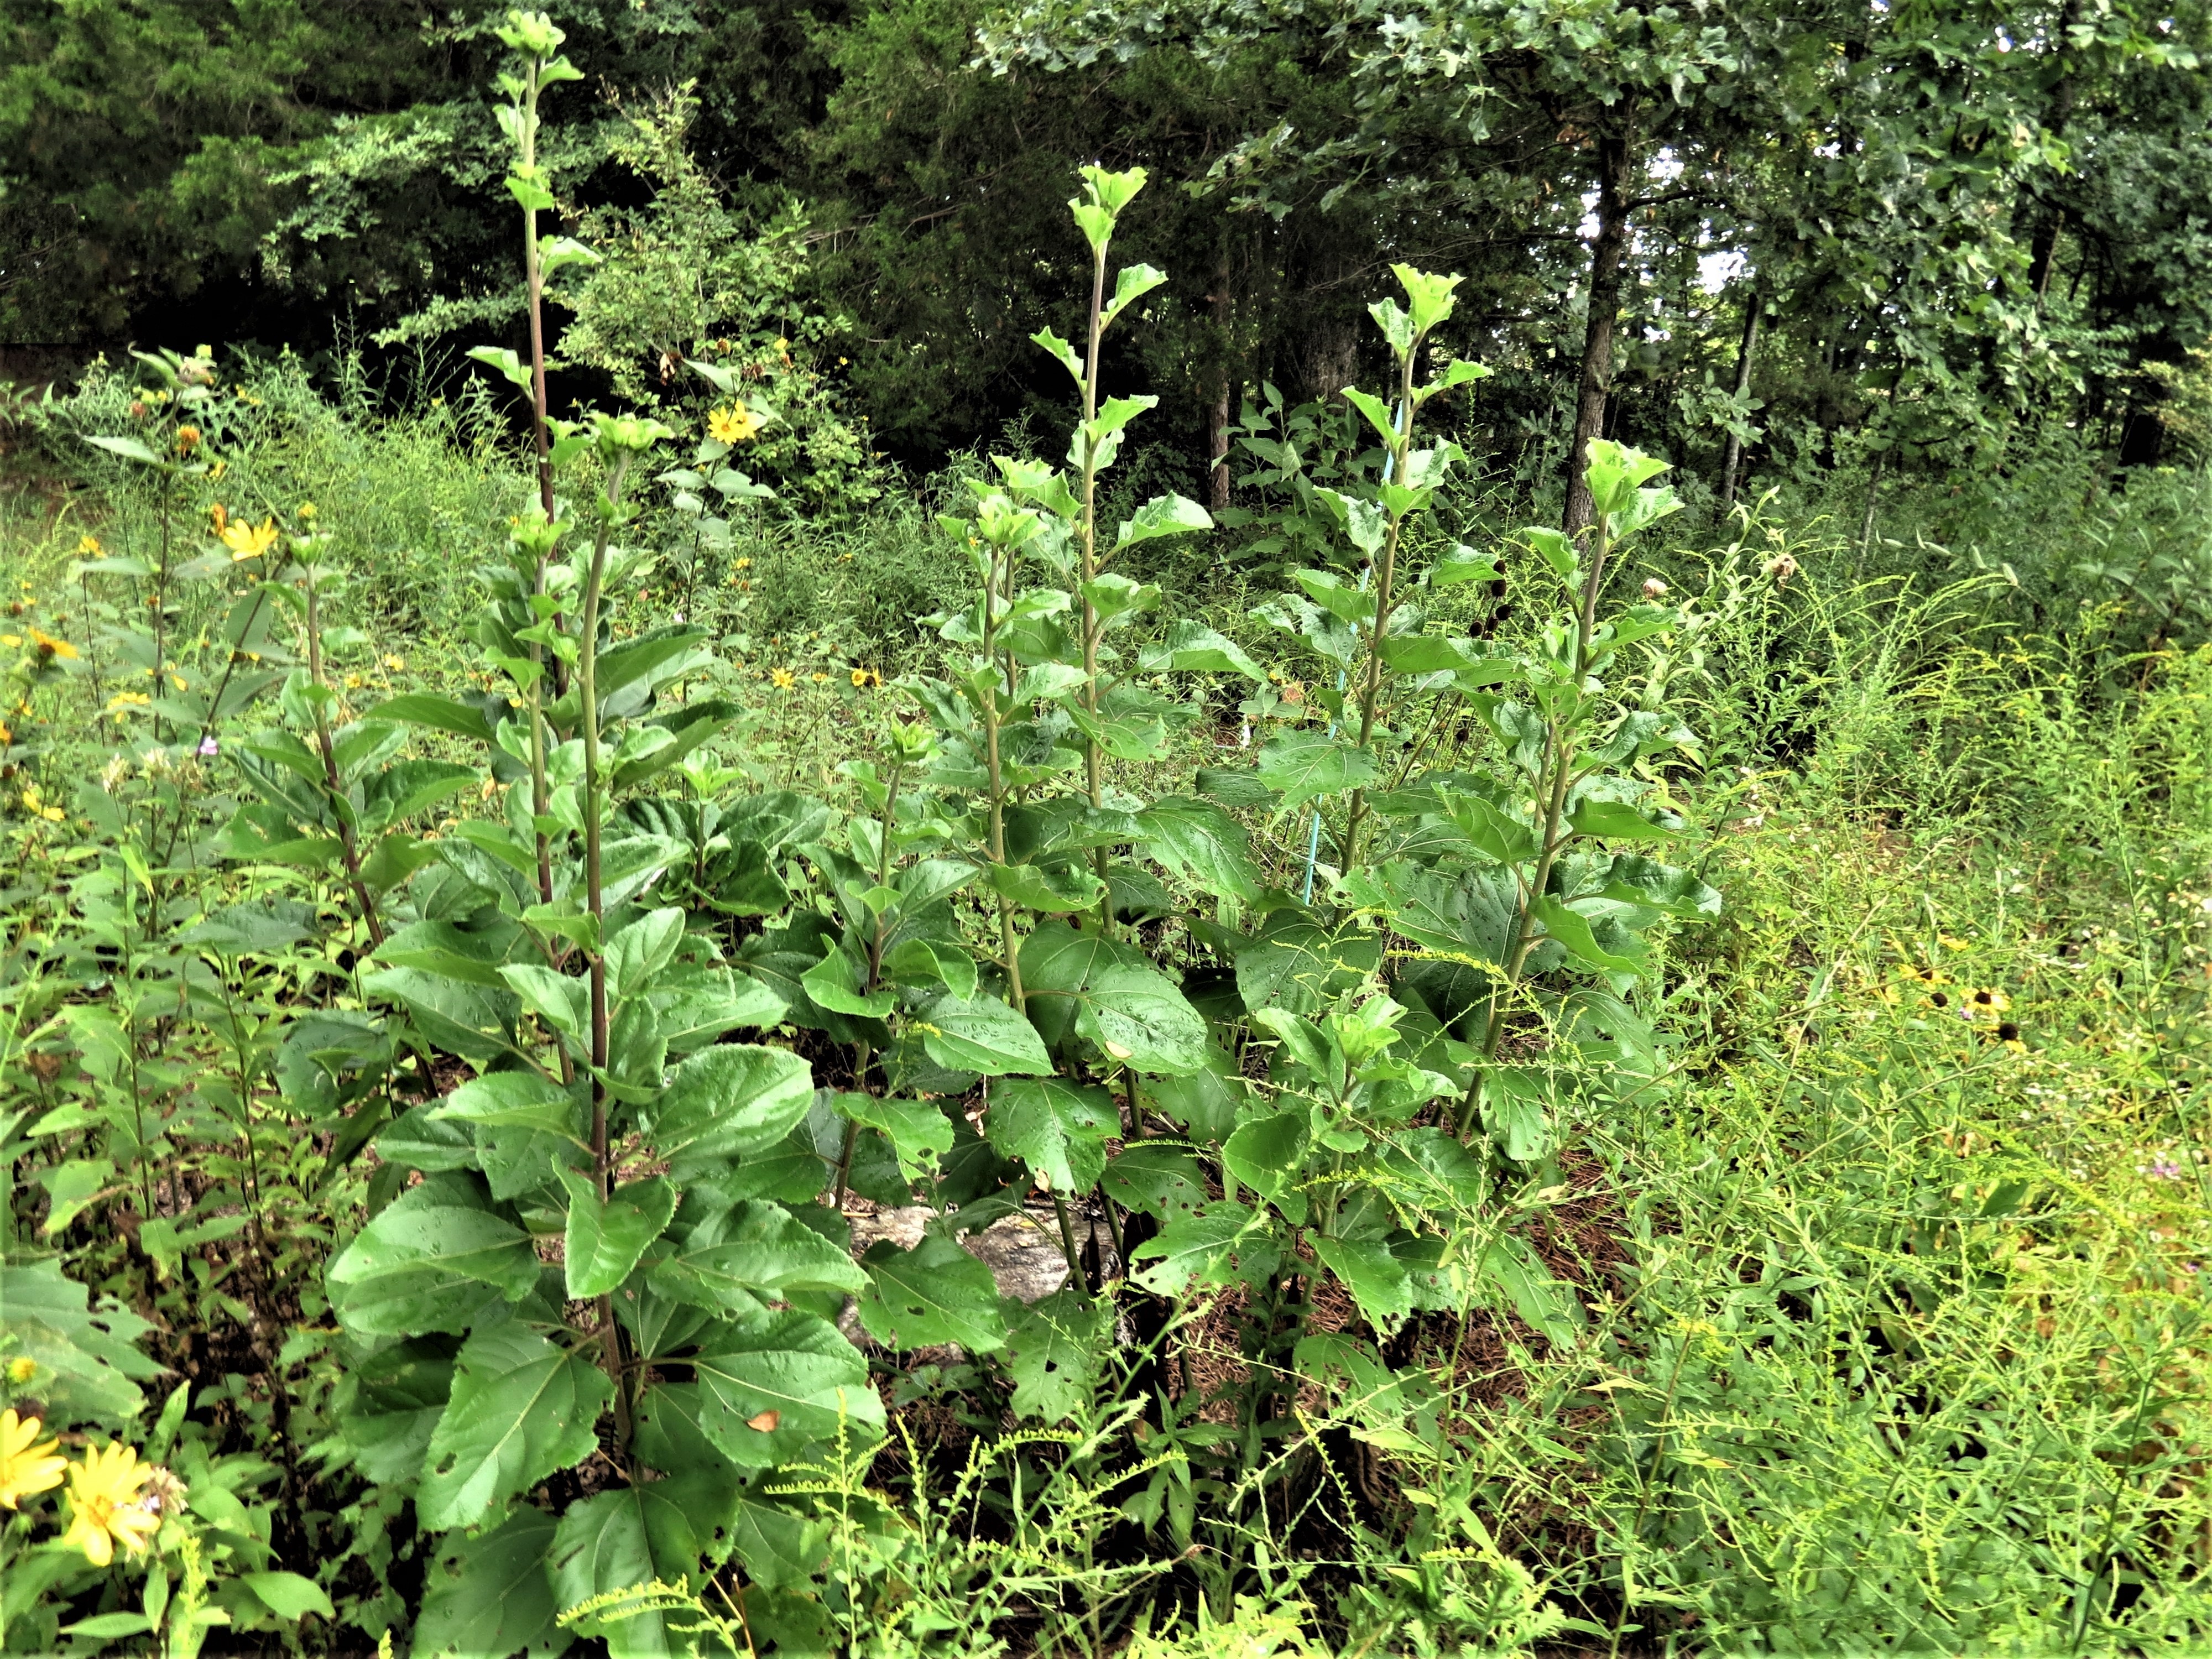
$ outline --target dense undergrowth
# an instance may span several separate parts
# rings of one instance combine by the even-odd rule
[[[1603,446],[1596,540],[1541,532],[1555,504],[1455,481],[1390,408],[1300,479],[1256,447],[1238,525],[1090,483],[1135,411],[1099,404],[1069,354],[1085,417],[1066,476],[989,457],[828,526],[747,491],[744,404],[711,378],[702,433],[606,420],[558,454],[560,513],[489,398],[392,412],[288,363],[149,357],[17,419],[4,815],[6,1262],[3,1624],[9,1650],[815,1652],[2189,1652],[2207,1636],[2204,1004],[2212,987],[2212,653],[2203,612],[2204,480],[2179,471],[2110,480],[2057,452],[1954,492],[1809,480],[1725,517]],[[1063,1283],[1017,1296],[961,1243],[1028,1230]],[[1449,290],[1407,272],[1407,330]]]

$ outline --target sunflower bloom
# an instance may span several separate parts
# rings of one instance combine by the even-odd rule
[[[227,524],[220,532],[220,539],[231,551],[234,562],[241,562],[262,556],[274,546],[278,538],[278,532],[271,517],[257,527],[242,520]]]
[[[60,1541],[64,1547],[80,1547],[92,1565],[104,1567],[112,1561],[115,1546],[119,1542],[128,1554],[142,1554],[161,1522],[142,1502],[143,1491],[154,1473],[152,1466],[140,1464],[136,1449],[118,1442],[106,1447],[89,1448],[82,1462],[70,1468],[68,1496],[72,1519]]]
[[[75,659],[80,654],[73,646],[65,641],[48,635],[35,628],[30,628],[28,631],[33,647],[44,656],[64,659]]]
[[[795,684],[795,676],[788,669],[778,668],[772,672],[770,678],[775,688],[781,690],[790,690]]]
[[[884,684],[880,672],[874,670],[856,667],[850,672],[851,683],[855,689],[879,689]]]
[[[708,422],[709,435],[717,441],[731,445],[748,441],[757,435],[762,423],[745,406],[741,400],[734,400],[731,408],[710,411]]]
[[[13,1409],[0,1411],[0,1505],[13,1510],[21,1498],[60,1486],[68,1465],[67,1459],[55,1455],[58,1442],[52,1438],[37,1443],[43,1424],[40,1418],[20,1419]]]

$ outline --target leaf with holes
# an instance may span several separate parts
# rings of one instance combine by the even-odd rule
[[[456,1360],[451,1395],[431,1439],[416,1502],[422,1526],[436,1530],[478,1525],[514,1494],[589,1455],[597,1445],[595,1425],[611,1395],[605,1373],[516,1322],[478,1328],[470,1335]]]
[[[971,1352],[992,1352],[1004,1346],[1006,1334],[995,1282],[988,1267],[949,1238],[930,1235],[912,1250],[902,1250],[886,1240],[879,1241],[861,1257],[872,1283],[859,1297],[860,1318],[871,1336],[895,1349],[906,1350],[953,1342]]]
[[[555,1517],[526,1505],[491,1531],[473,1536],[465,1530],[450,1531],[440,1542],[425,1577],[425,1589],[410,1650],[420,1659],[477,1659],[485,1655],[520,1656],[522,1659],[547,1659],[568,1647],[574,1638],[556,1622],[559,1610],[545,1564],[555,1537]]]
[[[1057,1423],[1075,1416],[1087,1407],[1111,1338],[1114,1309],[1109,1300],[1086,1297],[1073,1285],[1065,1285],[1051,1295],[1017,1310],[1007,1338],[1003,1362],[1015,1382],[1012,1404],[1018,1416]]]
[[[604,1491],[572,1506],[559,1523],[546,1564],[559,1605],[570,1609],[607,1593],[656,1582],[671,1584],[698,1577],[702,1561],[718,1565],[729,1554],[740,1486],[719,1471],[697,1471],[617,1490]],[[662,1656],[694,1651],[690,1644],[666,1627],[661,1612],[647,1611],[626,1617],[580,1619],[574,1626],[582,1635],[604,1637],[613,1659],[662,1659]]]
[[[1170,1221],[1158,1237],[1132,1249],[1133,1278],[1140,1287],[1162,1296],[1178,1297],[1194,1281],[1203,1286],[1261,1282],[1280,1260],[1280,1248],[1266,1226],[1263,1218],[1241,1203],[1224,1200],[1210,1204],[1201,1212]]]
[[[1121,1133],[1121,1122],[1115,1102],[1104,1089],[1055,1078],[1008,1079],[993,1087],[983,1125],[990,1144],[1005,1156],[1022,1158],[1038,1177],[1038,1185],[1065,1194],[1080,1192],[1095,1183],[1106,1164],[1104,1140]]]

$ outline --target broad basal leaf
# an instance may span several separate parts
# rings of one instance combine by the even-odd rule
[[[520,1656],[520,1659],[549,1659],[570,1646],[574,1636],[556,1623],[559,1610],[546,1563],[555,1537],[556,1517],[526,1505],[492,1531],[476,1536],[459,1528],[441,1540],[427,1572],[422,1607],[414,1628],[410,1652],[419,1659],[483,1659],[483,1655]]]
[[[808,1062],[787,1050],[743,1044],[720,1044],[694,1053],[678,1067],[657,1106],[649,1131],[654,1147],[671,1162],[670,1174],[678,1182],[712,1173],[732,1160],[766,1152],[781,1141],[805,1116],[812,1102],[813,1083]]]
[[[594,1425],[612,1395],[606,1376],[594,1364],[556,1346],[516,1321],[476,1329],[457,1357],[451,1396],[430,1442],[416,1501],[422,1526],[436,1530],[478,1525],[509,1498],[555,1472],[584,1460],[598,1445]]]
[[[740,1468],[767,1468],[799,1458],[815,1443],[835,1439],[842,1425],[855,1444],[865,1446],[881,1436],[884,1422],[882,1401],[868,1381],[866,1363],[832,1323],[814,1315],[793,1311],[730,1322],[716,1329],[707,1348],[690,1361],[700,1391],[700,1425],[713,1443]]]
[[[1023,1159],[1038,1177],[1040,1185],[1065,1194],[1085,1190],[1097,1181],[1105,1164],[1104,1140],[1122,1130],[1118,1107],[1104,1089],[1054,1078],[1006,1079],[991,1089],[983,1128],[993,1146],[1007,1156]]]
[[[559,1522],[547,1564],[558,1603],[565,1611],[612,1591],[700,1577],[702,1562],[720,1565],[730,1550],[739,1485],[718,1471],[697,1471],[599,1493],[573,1506]],[[670,1630],[659,1611],[618,1617],[623,1607],[617,1602],[602,1615],[578,1620],[574,1626],[582,1635],[603,1637],[616,1659],[659,1659],[697,1651],[692,1639]]]
[[[335,1310],[350,1328],[369,1334],[410,1334],[429,1330],[461,1331],[491,1295],[518,1300],[535,1287],[540,1265],[523,1230],[488,1208],[481,1183],[465,1173],[431,1176],[379,1213],[325,1270]]]
[[[1066,1285],[1049,1296],[1018,1309],[1007,1337],[1003,1363],[1016,1382],[1012,1403],[1017,1415],[1056,1423],[1074,1416],[1087,1407],[1111,1338],[1115,1307],[1109,1299],[1091,1297],[1073,1285]]]
[[[562,1169],[559,1174],[569,1198],[565,1243],[565,1268],[568,1292],[571,1299],[588,1299],[608,1293],[623,1282],[648,1247],[659,1237],[675,1212],[677,1191],[665,1177],[654,1176],[614,1188],[602,1202],[594,1180]]]
[[[996,1285],[989,1267],[951,1239],[931,1234],[913,1250],[902,1250],[886,1240],[877,1243],[861,1259],[872,1282],[859,1297],[860,1317],[871,1336],[889,1346],[901,1351],[952,1342],[972,1352],[991,1352],[1003,1346],[1006,1337]]]

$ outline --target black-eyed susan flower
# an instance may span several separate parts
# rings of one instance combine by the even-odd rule
[[[850,672],[851,684],[856,689],[879,689],[884,682],[879,671],[855,667]]]
[[[20,1418],[15,1409],[0,1410],[0,1505],[14,1510],[22,1498],[60,1486],[69,1461],[57,1455],[58,1441],[52,1438],[39,1442],[43,1423],[40,1417]],[[19,1364],[35,1364],[21,1356],[9,1364],[11,1380]]]
[[[106,1567],[112,1561],[117,1544],[132,1556],[144,1553],[149,1540],[160,1528],[160,1517],[143,1504],[143,1490],[155,1472],[151,1466],[140,1464],[136,1449],[118,1442],[108,1446],[88,1448],[83,1462],[70,1468],[68,1498],[72,1522],[59,1541],[64,1547],[79,1547],[94,1566]]]
[[[76,648],[66,641],[46,634],[36,628],[30,628],[28,633],[33,647],[43,659],[76,659],[79,654]]]

